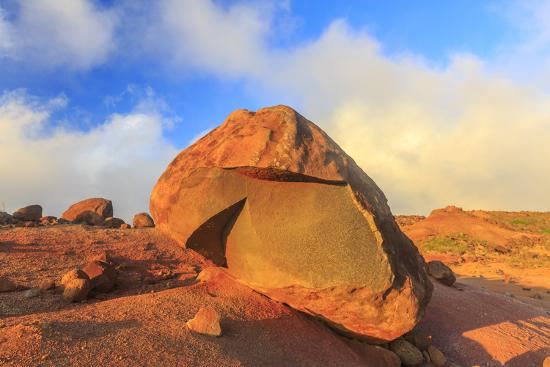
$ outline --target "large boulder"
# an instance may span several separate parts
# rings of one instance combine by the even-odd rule
[[[39,221],[42,216],[42,207],[39,205],[30,205],[25,207],[24,207],[17,210],[13,213],[13,218],[14,218],[21,221]]]
[[[96,223],[100,222],[99,218],[103,220],[113,216],[113,207],[111,201],[103,198],[90,198],[79,202],[72,205],[62,214],[62,218],[69,221],[79,221],[91,224],[90,222]]]
[[[411,241],[399,230],[382,191],[333,140],[317,126],[287,106],[277,106],[253,112],[242,110],[234,111],[224,123],[177,156],[158,181],[151,195],[150,210],[158,227],[186,246],[199,252],[227,270],[235,278],[270,297],[323,319],[344,333],[375,341],[393,340],[413,328],[421,318],[431,295],[432,287],[426,274],[424,261]]]

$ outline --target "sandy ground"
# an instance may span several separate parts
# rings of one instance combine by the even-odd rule
[[[322,323],[271,300],[230,280],[199,282],[194,278],[203,269],[212,265],[194,252],[182,248],[154,229],[125,230],[103,229],[72,225],[49,227],[0,229],[0,276],[8,276],[24,287],[34,287],[43,279],[58,281],[65,272],[105,252],[112,257],[120,273],[120,283],[115,291],[73,305],[62,300],[59,288],[43,292],[36,298],[25,298],[23,290],[0,294],[0,365],[17,366],[273,366],[382,366],[374,355],[364,353],[364,345],[338,335]],[[545,311],[520,300],[468,285],[460,284],[452,288],[436,285],[434,297],[420,328],[433,335],[434,342],[452,358],[467,366],[474,365],[539,366],[550,345],[550,321]],[[191,333],[184,325],[202,306],[211,306],[221,313],[224,333],[219,339]]]

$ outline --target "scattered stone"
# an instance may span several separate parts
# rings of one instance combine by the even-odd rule
[[[502,254],[507,254],[511,252],[512,250],[509,248],[499,245],[498,245],[493,248],[493,250],[496,252]]]
[[[54,287],[55,289],[55,282],[52,280],[47,280],[47,279],[39,282],[38,287],[39,289],[44,291],[53,289]]]
[[[71,221],[76,221],[77,217],[82,214],[86,212],[92,212],[96,214],[104,220],[109,217],[113,217],[113,209],[111,201],[103,198],[91,198],[79,202],[72,205],[63,213],[61,217],[66,220]]]
[[[531,288],[529,287],[522,287],[522,290],[527,291],[531,291]]]
[[[384,341],[390,341],[409,331],[418,323],[431,296],[432,285],[426,274],[424,261],[413,244],[400,230],[393,217],[383,193],[366,173],[321,129],[289,107],[277,106],[253,112],[239,110],[232,113],[222,125],[179,154],[168,167],[157,183],[151,195],[150,208],[156,226],[187,247],[200,253],[219,266],[226,266],[229,274],[267,296],[294,308],[321,318],[345,334]]]
[[[144,251],[150,251],[155,249],[155,244],[151,242],[150,242],[146,244],[145,244],[143,248]]]
[[[397,354],[401,360],[404,365],[409,366],[413,366],[421,364],[424,360],[424,358],[421,351],[411,343],[403,339],[397,339],[390,343],[390,350]]]
[[[208,307],[201,307],[193,319],[189,320],[186,324],[189,329],[195,332],[206,335],[213,336],[221,336],[222,332],[220,324],[220,316],[218,312],[212,308]]]
[[[131,225],[130,225],[126,223],[123,224],[118,228],[123,229],[131,229]]]
[[[110,292],[115,285],[117,277],[117,272],[115,268],[109,264],[105,262],[101,261],[92,261],[82,268],[82,271],[87,275],[90,280],[91,289],[98,292]]]
[[[13,214],[13,218],[14,218],[21,221],[39,221],[42,216],[42,207],[39,205],[31,205],[19,209],[14,212]]]
[[[427,263],[428,272],[431,276],[447,286],[451,286],[456,282],[456,278],[452,270],[446,265],[442,262],[438,260],[434,260]]]
[[[135,228],[139,228],[154,227],[155,225],[152,217],[147,213],[137,213],[133,218],[133,227]]]
[[[86,273],[79,269],[74,269],[70,271],[66,273],[65,273],[61,279],[61,285],[65,286],[71,281],[75,279],[89,279],[88,275]]]
[[[441,367],[445,365],[447,361],[446,357],[445,356],[439,349],[432,345],[430,345],[427,350],[428,353],[430,358],[431,363],[432,363],[436,366]]]
[[[125,224],[125,221],[119,218],[113,217],[110,217],[106,218],[103,225],[108,228],[113,228],[117,229],[121,227],[121,226]]]
[[[34,298],[40,295],[40,289],[36,288],[32,288],[27,290],[23,293],[23,296],[28,299],[33,298]]]
[[[71,279],[65,286],[63,294],[63,298],[68,301],[73,302],[77,302],[85,300],[88,296],[91,287],[89,279]]]
[[[13,281],[6,277],[2,276],[0,276],[0,292],[11,292],[17,290],[18,287],[17,286]]]
[[[531,296],[533,299],[542,300],[543,298],[541,294],[540,293],[536,293]]]

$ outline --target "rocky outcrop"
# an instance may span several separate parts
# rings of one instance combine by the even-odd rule
[[[103,198],[90,198],[71,205],[61,216],[63,219],[76,222],[80,221],[86,223],[91,222],[95,223],[100,222],[99,217],[101,220],[101,225],[105,219],[113,216],[113,207],[111,201]]]
[[[140,228],[153,227],[155,226],[153,218],[147,213],[137,213],[133,218],[133,227],[136,228]]]
[[[42,216],[42,207],[39,205],[31,205],[19,209],[14,212],[13,214],[13,218],[14,218],[21,221],[39,221]]]
[[[253,112],[239,110],[231,114],[224,123],[177,156],[160,178],[151,195],[150,210],[157,226],[186,246],[195,250],[227,269],[233,277],[272,298],[327,321],[333,327],[345,333],[377,341],[393,340],[413,328],[422,316],[431,294],[431,284],[427,277],[423,260],[410,240],[399,230],[382,192],[376,185],[335,142],[318,127],[288,107],[278,106]]]

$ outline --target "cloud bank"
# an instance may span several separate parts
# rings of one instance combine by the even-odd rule
[[[86,0],[30,0],[20,2],[17,11],[17,16],[9,22],[0,6],[0,52],[0,56],[4,55],[19,62],[30,64],[40,69],[61,67],[79,71],[85,70],[105,62],[115,47],[115,28],[118,21],[114,11],[100,9],[91,2]]]
[[[113,114],[105,121],[86,132],[63,127],[47,128],[53,124],[52,116],[56,110],[66,108],[67,100],[63,96],[45,101],[27,95],[23,90],[0,95],[0,154],[3,158],[0,162],[0,211],[3,205],[7,211],[12,211],[21,206],[33,203],[41,204],[46,215],[60,215],[70,204],[88,197],[105,197],[113,200],[115,215],[130,221],[134,213],[148,210],[148,197],[153,186],[165,167],[178,150],[163,138],[163,129],[172,123],[162,115],[162,109],[156,110],[154,101],[145,100],[138,104],[132,112],[125,114]],[[65,122],[59,126],[69,125]]]
[[[110,55],[129,51],[116,45],[143,43],[141,48],[133,46],[134,58],[146,57],[168,73],[191,71],[245,81],[248,90],[259,98],[292,105],[327,131],[384,190],[395,213],[427,213],[431,209],[452,203],[468,208],[550,210],[548,158],[550,154],[550,29],[541,14],[548,14],[550,2],[516,2],[509,15],[523,37],[517,44],[502,45],[489,59],[469,54],[453,54],[445,65],[433,65],[421,55],[405,51],[400,55],[385,55],[381,44],[367,31],[350,27],[345,20],[335,20],[316,38],[290,46],[274,46],[273,40],[281,31],[279,18],[288,16],[288,9],[269,2],[238,2],[223,6],[211,0],[167,0],[131,7],[140,19],[135,21],[120,8],[101,9],[84,0],[62,1],[25,1],[18,18],[8,21],[0,14],[0,49],[15,55],[43,54],[50,65],[70,65],[82,70],[108,62]],[[8,93],[3,96],[0,110],[1,154],[18,158],[1,164],[0,169],[11,179],[2,182],[0,193],[7,193],[10,201],[19,203],[42,199],[51,193],[48,205],[57,210],[74,200],[93,195],[112,196],[128,214],[147,202],[146,194],[168,161],[177,151],[162,138],[162,114],[151,110],[111,116],[102,124],[88,132],[58,130],[46,137],[30,137],[28,131],[40,130],[48,120],[53,106],[32,104],[28,97]]]
[[[537,82],[525,80],[521,67],[527,65],[517,55],[529,55],[528,60],[548,59],[549,29],[538,26],[527,31],[530,42],[509,46],[493,59],[483,60],[474,55],[464,54],[451,55],[447,65],[435,67],[420,55],[408,53],[391,57],[383,54],[380,43],[367,32],[350,28],[344,20],[335,20],[317,39],[290,49],[278,49],[269,46],[270,27],[258,25],[272,20],[274,15],[264,15],[254,3],[247,3],[248,10],[223,9],[205,1],[199,13],[202,20],[223,19],[223,27],[209,27],[205,29],[202,21],[197,24],[187,23],[185,27],[161,28],[158,37],[172,40],[168,48],[181,59],[199,60],[201,69],[222,76],[230,75],[247,80],[251,89],[268,96],[278,96],[281,101],[297,103],[300,111],[321,125],[359,164],[381,187],[387,195],[394,213],[427,213],[431,209],[452,203],[469,208],[550,210],[548,158],[550,154],[550,101],[549,84],[540,83],[540,78],[549,75],[546,71],[539,73]],[[163,10],[174,20],[193,14],[193,8],[178,2],[165,1]],[[547,3],[531,4],[525,11],[532,16],[540,14],[531,7],[550,9]],[[243,31],[241,14],[246,14],[249,24],[257,25]],[[192,37],[200,42],[200,47],[189,47],[186,40]],[[224,47],[218,47],[220,40],[228,40]],[[226,39],[227,31],[233,36]]]

